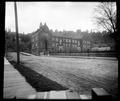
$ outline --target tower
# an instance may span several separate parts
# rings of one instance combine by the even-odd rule
[[[40,22],[40,24],[39,29],[42,25],[42,22]]]

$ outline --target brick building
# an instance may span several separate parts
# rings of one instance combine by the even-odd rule
[[[70,53],[75,52],[79,52],[86,51],[90,50],[91,46],[91,45],[90,41],[86,40],[82,40],[81,37],[81,35],[79,34],[71,34],[68,32],[69,33],[55,32],[50,31],[47,25],[46,26],[46,22],[43,26],[42,23],[40,23],[40,25],[39,29],[38,29],[34,32],[31,34],[32,50],[32,54],[39,55],[40,55],[40,53],[44,52],[48,52],[49,50],[49,53],[55,52],[53,53],[60,52],[65,52],[67,53],[72,52]]]

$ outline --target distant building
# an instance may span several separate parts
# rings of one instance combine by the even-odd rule
[[[91,51],[114,51],[115,49],[114,50],[115,43],[112,39],[112,42],[106,43],[104,43],[100,42],[102,43],[98,42],[93,42],[92,45]]]
[[[86,51],[90,50],[91,46],[91,42],[90,41],[81,39],[81,36],[78,34],[71,34],[68,32],[69,33],[64,33],[64,34],[59,32],[59,34],[57,31],[53,32],[49,30],[48,25],[47,27],[46,22],[43,26],[42,23],[40,23],[40,25],[39,29],[38,29],[34,32],[31,34],[32,49],[32,53],[36,55],[39,55],[44,52],[48,52],[50,53],[55,52],[53,53],[58,52],[67,52],[65,53],[72,52],[79,52]]]

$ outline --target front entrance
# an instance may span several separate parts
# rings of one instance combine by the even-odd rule
[[[48,55],[49,53],[48,46],[49,44],[47,39],[45,39],[43,40],[43,44],[44,48],[43,46],[44,54],[44,55]]]

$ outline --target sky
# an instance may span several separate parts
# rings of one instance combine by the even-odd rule
[[[77,29],[81,29],[81,31],[85,31],[86,30],[91,31],[91,29],[95,29],[95,26],[93,21],[94,13],[94,8],[100,3],[98,2],[17,2],[18,20],[18,27],[19,27],[18,31],[21,33],[30,33],[37,30],[39,28],[40,22],[45,23],[48,25],[49,29],[52,29],[54,32],[57,28],[58,31],[64,31],[62,30],[71,31],[76,31]],[[15,23],[14,6],[14,2],[6,2],[5,17],[5,29],[11,29],[11,31],[15,31]]]

